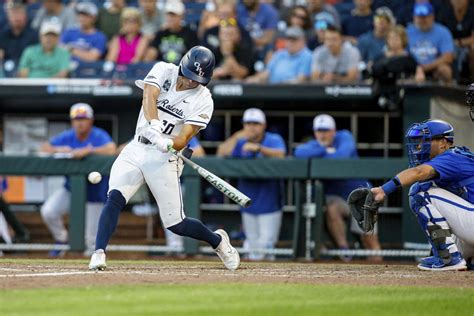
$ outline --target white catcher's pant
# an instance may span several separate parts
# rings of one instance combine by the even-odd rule
[[[459,250],[465,258],[469,258],[474,257],[474,204],[473,204],[446,190],[439,188],[430,188],[427,192],[429,196],[428,204],[420,209],[420,212],[426,212],[428,208],[432,216],[436,218],[440,215],[445,218],[447,223],[455,237],[456,244]],[[424,192],[418,193],[423,196]]]
[[[63,187],[52,194],[41,207],[41,215],[45,223],[56,241],[61,242],[68,242],[68,232],[64,225],[62,217],[70,211],[70,205],[71,193]],[[85,227],[85,241],[87,249],[94,249],[96,236],[98,228],[98,223],[102,208],[103,208],[103,203],[99,202],[86,202]]]
[[[246,237],[244,244],[244,249],[273,249],[278,239],[282,218],[282,211],[277,211],[275,212],[257,215],[242,212],[242,217],[243,227]],[[249,259],[254,260],[271,259],[275,256],[260,254],[262,253],[251,252],[249,255]]]
[[[124,197],[127,203],[145,181],[146,182],[158,204],[161,220],[166,228],[170,227],[179,223],[185,218],[180,181],[180,177],[183,167],[183,162],[175,156],[168,153],[162,153],[151,145],[144,145],[133,139],[122,151],[114,163],[111,170],[109,185],[109,191],[116,190],[120,191]]]

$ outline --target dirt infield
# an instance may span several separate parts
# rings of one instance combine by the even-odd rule
[[[414,265],[376,265],[342,264],[294,263],[242,263],[241,268],[235,272],[227,271],[216,261],[197,262],[193,261],[110,261],[108,270],[100,272],[91,272],[87,270],[87,262],[74,260],[68,261],[53,261],[39,260],[17,261],[12,259],[0,261],[0,290],[53,287],[69,287],[103,285],[120,284],[157,284],[161,283],[184,284],[195,284],[228,282],[247,283],[292,283],[317,284],[385,285],[395,286],[399,285],[445,287],[474,287],[474,272],[426,272],[418,271]]]

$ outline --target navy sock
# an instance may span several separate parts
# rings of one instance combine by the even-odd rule
[[[208,228],[200,221],[196,219],[186,217],[183,221],[179,223],[167,228],[171,231],[176,234],[193,238],[199,240],[205,241],[209,243],[215,250],[221,241],[221,236],[213,232]]]
[[[98,226],[98,230],[96,240],[96,249],[103,249],[105,250],[110,239],[117,226],[119,215],[126,203],[126,201],[120,191],[116,190],[112,190],[109,194],[105,205],[101,213]]]

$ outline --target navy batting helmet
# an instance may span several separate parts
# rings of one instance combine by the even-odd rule
[[[468,88],[468,89],[466,92],[466,101],[467,103],[470,107],[470,112],[469,112],[471,120],[474,121],[474,83],[472,83]]]
[[[410,167],[414,167],[430,160],[431,144],[431,140],[443,138],[452,143],[454,143],[454,129],[452,125],[442,120],[427,120],[421,123],[415,123],[410,126],[406,134],[407,142],[408,155]]]
[[[205,47],[201,46],[194,46],[183,56],[180,62],[179,66],[180,74],[187,78],[197,82],[203,85],[207,85],[210,81],[212,77],[213,72],[215,65],[215,57],[211,50]]]

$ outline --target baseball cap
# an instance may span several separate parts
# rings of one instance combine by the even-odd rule
[[[316,131],[321,131],[334,130],[336,129],[336,125],[335,121],[333,117],[327,114],[323,114],[316,116],[313,121],[313,130]]]
[[[266,119],[265,115],[262,110],[261,110],[257,108],[249,108],[244,112],[242,121],[244,122],[242,123],[255,123],[264,124],[266,123]]]
[[[417,3],[414,5],[413,14],[414,16],[423,17],[429,16],[433,14],[434,13],[434,9],[432,5],[428,2],[420,2],[422,3]]]
[[[6,10],[22,8],[26,8],[25,2],[24,4],[23,1],[17,0],[12,0],[14,1],[10,1],[4,5],[4,6]]]
[[[98,10],[97,6],[93,3],[89,2],[81,2],[76,5],[76,12],[78,13],[82,13],[87,15],[94,16],[94,17],[98,15]]]
[[[40,29],[40,34],[42,35],[49,34],[54,33],[52,34],[60,35],[61,33],[61,26],[59,23],[52,21],[46,21],[42,23]]]
[[[178,15],[183,15],[185,11],[185,7],[183,3],[180,1],[176,1],[176,0],[174,1],[169,1],[166,3],[165,10],[166,13],[170,13]]]
[[[314,29],[319,30],[323,30],[327,29],[329,25],[333,26],[336,25],[333,15],[327,12],[321,12],[317,14],[316,14],[314,18]]]
[[[396,20],[394,16],[392,10],[391,12],[390,8],[384,6],[376,9],[374,16],[377,17],[382,17],[386,19],[388,21],[393,24],[395,24]]]
[[[92,108],[89,104],[85,103],[77,103],[73,105],[72,105],[70,109],[70,119],[82,119],[87,118],[85,119],[90,119],[94,117],[94,112]]]
[[[305,33],[304,32],[301,28],[297,26],[292,26],[294,27],[290,27],[285,31],[285,35],[287,38],[300,39],[298,38],[303,38],[305,37]]]

